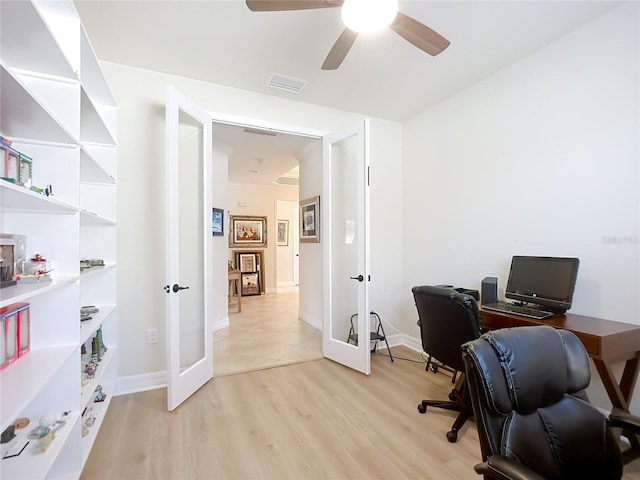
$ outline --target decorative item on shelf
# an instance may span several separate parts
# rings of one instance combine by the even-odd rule
[[[21,356],[27,353],[30,348],[30,307],[29,303],[16,303],[1,308],[0,311],[0,371],[7,367]]]
[[[10,182],[27,188],[31,188],[32,171],[33,160],[28,156],[18,151],[12,147],[12,142],[8,139],[4,137],[0,137],[0,178]]]
[[[6,145],[7,144],[3,144],[4,156],[3,162],[4,164],[4,170],[3,174],[1,178],[6,181],[16,184],[20,183],[19,182],[19,176],[20,166],[19,153],[11,147]]]
[[[98,340],[97,336],[94,336],[92,340],[92,351],[91,358],[93,363],[96,364],[100,362],[101,360],[100,350],[98,344]]]
[[[96,337],[98,342],[98,346],[99,356],[101,359],[107,351],[108,350],[106,346],[104,345],[102,331],[102,327],[100,327],[96,332]]]
[[[7,427],[2,433],[0,437],[0,444],[4,444],[8,443],[16,437],[15,430],[15,425],[13,424]]]
[[[24,153],[19,153],[19,162],[20,166],[19,171],[19,183],[24,187],[30,189],[32,182],[33,162],[31,158],[23,154]]]
[[[24,272],[16,276],[17,283],[39,283],[52,281],[50,262],[39,253],[34,255],[28,262],[24,262],[22,269]]]
[[[95,390],[94,393],[94,402],[102,402],[106,399],[106,395],[103,391],[103,387],[100,385],[98,385]]]
[[[81,319],[80,317],[81,322],[90,320],[94,317],[90,316],[95,313],[99,312],[99,309],[94,306],[83,306],[80,311]]]
[[[85,375],[86,373],[88,379],[90,379],[94,378],[97,367],[97,366],[93,361],[91,362],[85,366]]]
[[[81,271],[92,267],[104,267],[105,265],[104,260],[100,258],[92,258],[88,259],[84,259],[80,260],[80,267]]]
[[[26,256],[26,236],[13,234],[8,234],[0,233],[0,288],[4,288],[17,284],[16,275],[22,273],[22,270]]]

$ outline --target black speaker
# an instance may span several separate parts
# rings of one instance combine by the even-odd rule
[[[497,292],[497,283],[498,279],[495,277],[486,277],[482,280],[481,287],[481,303],[494,303],[498,301]]]

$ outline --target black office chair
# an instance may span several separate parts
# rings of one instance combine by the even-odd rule
[[[582,344],[573,333],[548,326],[525,326],[489,332],[462,346],[466,376],[479,437],[483,462],[475,466],[476,472],[492,479],[559,480],[596,478],[600,480],[620,480],[622,473],[622,460],[617,440],[607,423],[607,418],[589,402],[585,390],[590,382],[589,358]]]
[[[425,413],[428,406],[436,407],[460,412],[450,431],[446,433],[446,438],[451,442],[456,442],[459,430],[473,413],[464,377],[464,364],[462,360],[461,345],[470,340],[477,339],[480,335],[477,304],[472,296],[460,293],[451,288],[435,286],[415,286],[412,291],[418,313],[422,347],[429,356],[429,364],[434,358],[439,362],[454,371],[454,383],[456,373],[460,371],[460,377],[449,395],[451,401],[431,400],[423,400],[418,406],[419,413]]]

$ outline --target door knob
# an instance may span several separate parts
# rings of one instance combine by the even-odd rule
[[[188,286],[186,287],[179,286],[178,284],[174,284],[172,288],[173,292],[176,293],[181,290],[188,289],[190,288]]]
[[[363,275],[359,275],[356,277],[350,277],[350,279],[359,280],[357,281],[362,282],[364,279]]]

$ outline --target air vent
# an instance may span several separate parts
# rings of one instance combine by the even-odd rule
[[[293,93],[298,93],[305,87],[308,82],[304,80],[275,73],[272,75],[267,83],[267,86],[275,88]]]
[[[245,133],[275,137],[279,136],[279,132],[270,130],[261,129],[249,127],[245,127],[244,129],[243,127],[243,132]]]

